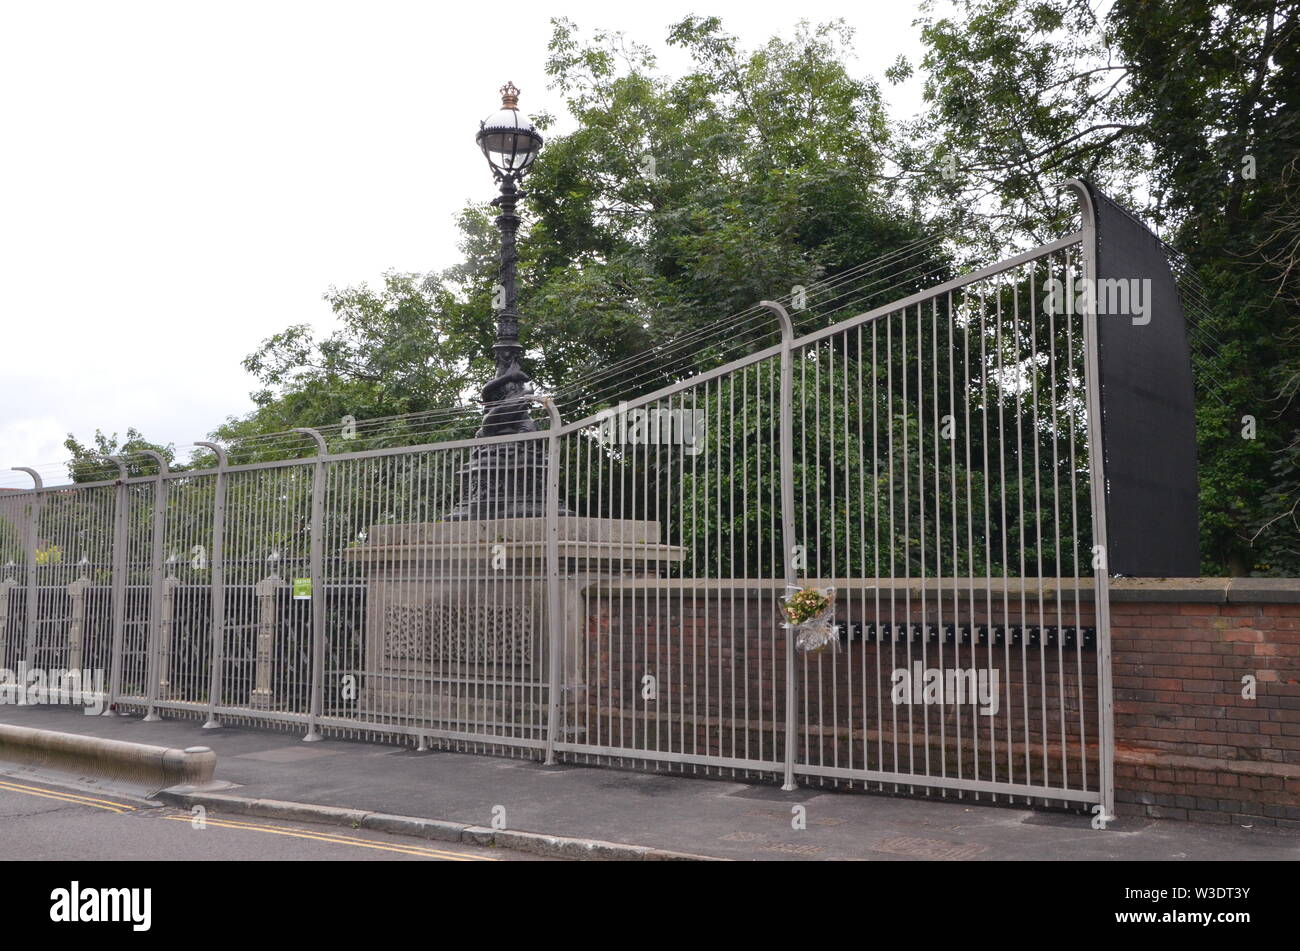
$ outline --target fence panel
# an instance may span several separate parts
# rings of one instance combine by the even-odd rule
[[[772,580],[783,577],[777,432],[778,360],[768,357],[743,368],[617,408],[566,432],[560,442],[561,499],[573,515],[562,519],[560,576],[586,589],[565,632],[565,705],[560,749],[620,760],[689,764],[693,769],[762,770],[779,766],[784,739],[784,650]]]
[[[208,702],[211,677],[212,639],[213,510],[216,476],[175,473],[168,479],[163,544],[164,566],[159,583],[159,620],[154,632],[154,697],[156,707],[197,710]]]
[[[16,672],[20,661],[25,660],[29,569],[29,526],[37,499],[34,492],[17,491],[0,494],[0,667]]]
[[[477,745],[538,750],[545,742],[549,697],[544,513],[541,509],[512,518],[497,518],[490,501],[492,487],[511,480],[531,498],[545,482],[544,433],[518,439],[432,450],[384,453],[332,461],[327,465],[323,593],[327,612],[322,722],[411,734],[438,745],[470,748]],[[482,506],[457,516],[457,505],[472,497],[484,499]]]
[[[266,719],[305,719],[308,712],[310,680],[310,632],[309,602],[292,598],[292,579],[307,577],[312,477],[312,466],[298,463],[232,471],[227,473],[223,561],[226,606],[222,639],[221,695],[217,707],[236,709]]]
[[[1090,581],[1092,542],[1082,316],[1058,301],[1044,309],[1045,287],[1078,269],[1078,248],[1072,245],[796,347],[794,407],[797,535],[804,548],[803,585],[835,588],[841,650],[801,657],[798,772],[809,776],[883,781],[876,786],[953,788],[1089,802],[1098,800],[1096,745],[1099,721]]]
[[[121,633],[119,699],[130,706],[147,705],[149,701],[150,647],[152,640],[154,583],[154,528],[156,480],[148,479],[128,482],[125,487],[125,534],[123,540],[122,579],[123,612]]]
[[[20,659],[44,672],[85,671],[90,673],[90,682],[81,681],[83,688],[102,691],[111,651],[111,607],[108,587],[111,579],[114,500],[112,486],[68,487],[30,495],[28,517],[35,513],[33,544],[34,587],[30,592],[34,610]]]

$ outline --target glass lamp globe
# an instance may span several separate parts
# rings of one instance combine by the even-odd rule
[[[543,142],[542,136],[518,109],[519,89],[509,82],[501,89],[502,99],[501,109],[483,121],[475,138],[498,178],[519,180],[540,152]]]

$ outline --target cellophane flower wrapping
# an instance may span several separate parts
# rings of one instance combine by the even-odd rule
[[[835,629],[835,588],[813,589],[795,589],[784,598],[783,611],[786,626],[794,630],[795,649],[807,653],[838,652],[840,644]]]

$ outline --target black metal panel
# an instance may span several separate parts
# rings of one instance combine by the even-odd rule
[[[1198,491],[1193,382],[1185,319],[1178,292],[1163,245],[1147,227],[1089,184],[1097,226],[1097,262],[1098,350],[1105,470],[1109,568],[1113,575],[1136,577],[1194,577],[1199,575]]]

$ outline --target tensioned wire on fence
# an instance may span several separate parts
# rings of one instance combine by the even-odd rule
[[[770,315],[755,306],[603,368],[565,381],[554,395],[563,415],[569,409],[587,410],[637,396],[638,390],[710,369],[699,360],[700,353],[711,354],[710,364],[723,365],[739,351],[758,348],[763,339],[776,336]],[[889,253],[851,268],[825,281],[810,284],[805,293],[811,304],[793,313],[798,331],[808,333],[869,302],[942,273],[947,264],[933,256],[942,249],[942,237],[919,238]],[[347,422],[332,421],[313,426],[342,451],[351,439],[367,445],[386,440],[388,445],[413,445],[470,435],[488,404],[478,403]],[[1202,357],[1214,356],[1223,344],[1208,328],[1209,306],[1203,285],[1175,247],[1165,245],[1175,269],[1188,313],[1188,332]],[[230,441],[227,447],[234,458],[246,455],[262,459],[305,457],[311,452],[311,441],[295,432],[246,435]],[[114,463],[83,460],[76,462],[77,481],[102,481],[116,476]],[[34,465],[45,481],[52,484],[67,476],[72,462]],[[0,488],[26,488],[31,481],[23,474],[3,470],[0,474]],[[1198,373],[1198,390],[1223,402],[1220,384]],[[789,293],[773,299],[790,306],[794,295]],[[338,438],[347,432],[349,438],[340,447]]]
[[[771,317],[760,309],[750,308],[637,355],[563,383],[554,395],[560,409],[597,407],[619,395],[632,398],[649,381],[671,379],[709,368],[699,366],[698,353],[706,350],[715,355],[709,362],[720,365],[736,352],[753,346],[753,340],[745,334],[757,328],[772,338],[777,334]],[[930,278],[942,266],[924,257],[941,247],[942,238],[921,239],[806,289],[810,305],[798,313],[805,325],[824,324],[869,300]],[[315,427],[329,439],[351,427],[358,439],[380,437],[385,429],[402,428],[401,436],[407,440],[444,433],[450,424],[471,421],[489,405],[477,404],[356,422],[352,424],[336,423]],[[250,448],[302,447],[302,438],[289,433],[247,437],[239,443]],[[790,293],[777,300],[791,300]]]
[[[752,307],[618,362],[563,382],[554,397],[563,414],[569,409],[588,410],[621,399],[635,398],[648,384],[680,378],[726,363],[739,353],[780,335],[770,315],[760,308]],[[947,264],[937,257],[945,239],[934,236],[912,241],[888,253],[848,269],[824,281],[810,283],[804,292],[808,306],[793,310],[797,328],[806,333],[876,301],[944,273]],[[312,426],[342,452],[352,440],[368,445],[386,438],[392,446],[415,445],[471,435],[479,417],[490,404],[478,403],[347,422],[333,421]],[[243,435],[226,443],[233,462],[246,455],[261,461],[309,456],[313,448],[309,439],[297,432]],[[75,462],[77,482],[98,482],[116,477],[114,463],[82,460]],[[65,462],[35,466],[47,483],[54,484],[66,476],[73,463]],[[26,488],[31,481],[22,474],[0,471],[0,487]],[[132,456],[128,461],[148,474],[152,464]],[[773,298],[793,305],[794,291]],[[712,357],[702,365],[699,355],[706,351]]]
[[[562,407],[590,408],[612,400],[615,396],[632,397],[651,380],[668,382],[727,363],[739,353],[760,349],[763,342],[775,340],[780,334],[770,314],[757,305],[714,324],[592,374],[570,381],[558,387],[557,400]],[[900,288],[919,284],[941,272],[945,265],[932,257],[942,247],[942,238],[917,239],[896,251],[860,265],[830,279],[812,284],[802,293],[808,302],[802,307],[795,303],[796,291],[776,296],[772,299],[787,305],[797,320],[796,327],[808,331],[833,322],[833,318],[863,308],[864,303],[896,293]],[[706,365],[697,356],[703,352],[710,356]]]

